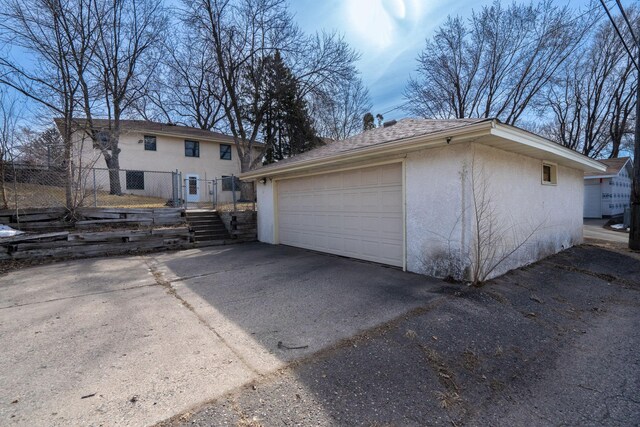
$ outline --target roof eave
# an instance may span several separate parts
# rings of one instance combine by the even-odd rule
[[[340,162],[358,160],[363,160],[383,154],[393,155],[398,152],[411,151],[418,149],[447,144],[447,139],[452,138],[451,143],[458,143],[483,136],[488,134],[494,123],[491,119],[465,126],[436,132],[425,135],[417,136],[360,148],[330,156],[291,163],[278,167],[254,170],[240,174],[239,179],[251,181],[261,178],[274,176],[292,172],[296,172]]]
[[[517,128],[512,126],[496,123],[492,129],[491,134],[500,138],[530,147],[548,155],[566,159],[570,165],[586,172],[605,172],[607,168],[604,164],[552,141],[532,133]]]

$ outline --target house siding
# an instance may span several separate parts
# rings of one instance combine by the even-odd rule
[[[191,137],[180,137],[157,135],[152,132],[132,132],[122,131],[119,141],[120,155],[120,168],[130,170],[171,172],[180,171],[183,175],[183,180],[188,174],[197,175],[201,179],[211,179],[240,174],[240,163],[236,149],[232,145],[232,160],[220,160],[220,142],[206,141]],[[147,190],[133,190],[125,188],[125,174],[121,172],[121,179],[123,192],[133,194],[153,195],[158,194],[171,194],[171,177],[156,177],[149,175],[147,181],[154,187]],[[97,168],[106,168],[106,164],[99,150],[93,149],[90,141],[84,141],[83,160],[84,165],[92,164]],[[199,141],[199,157],[185,157],[185,140]],[[145,135],[156,136],[156,151],[145,150],[145,144],[139,142]],[[222,186],[218,184],[218,201],[223,202],[230,202],[234,199],[231,191],[222,191]],[[160,185],[168,188],[159,189]],[[156,184],[152,184],[155,177]]]

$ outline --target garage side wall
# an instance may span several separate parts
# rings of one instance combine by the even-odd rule
[[[275,210],[276,208],[274,204],[274,182],[267,178],[267,182],[264,184],[258,181],[255,182],[258,203],[257,216],[257,223],[258,241],[266,243],[275,244],[274,235],[275,220],[277,213]]]
[[[468,242],[469,216],[462,210],[468,195],[462,175],[463,164],[470,159],[470,143],[412,152],[407,155],[405,167],[406,203],[406,237],[407,271],[438,277],[452,276],[460,280],[463,276],[468,257],[464,252]]]
[[[486,260],[489,266],[499,262],[502,255],[520,246],[516,251],[492,270],[487,279],[497,276],[515,268],[532,263],[542,258],[582,242],[584,180],[582,171],[557,165],[557,185],[542,185],[542,164],[540,160],[504,151],[475,143],[473,151],[476,191],[486,188],[497,235],[497,255],[494,260]],[[471,229],[472,246],[476,239]]]

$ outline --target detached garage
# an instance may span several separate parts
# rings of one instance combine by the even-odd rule
[[[609,217],[623,214],[625,208],[630,207],[631,192],[632,186],[633,166],[630,157],[621,157],[623,158],[605,159],[599,161],[606,166],[606,171],[594,172],[585,172],[584,183],[585,187],[584,210],[584,218],[598,218]]]
[[[308,152],[242,175],[242,179],[255,181],[258,200],[258,237],[261,242],[287,245],[400,267],[406,270],[440,277],[451,276],[457,279],[490,278],[581,242],[582,238],[583,173],[604,171],[606,166],[587,157],[526,131],[491,120],[439,120],[405,119],[363,133],[343,141],[332,142]]]

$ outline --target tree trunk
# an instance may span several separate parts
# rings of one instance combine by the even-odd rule
[[[0,168],[0,195],[1,199],[0,200],[2,209],[8,209],[8,202],[6,190],[6,186],[5,184],[7,180],[6,168],[6,164],[4,160],[4,154],[0,153]]]
[[[255,201],[255,194],[253,182],[241,181],[240,190],[241,193],[240,198],[241,201]],[[250,155],[250,151],[248,149],[241,158],[241,172],[246,172],[250,170],[252,159]]]
[[[108,194],[121,196],[122,194],[121,185],[119,172],[119,156],[118,149],[114,150],[109,158],[105,158],[106,163],[109,170],[109,181],[110,193]]]

